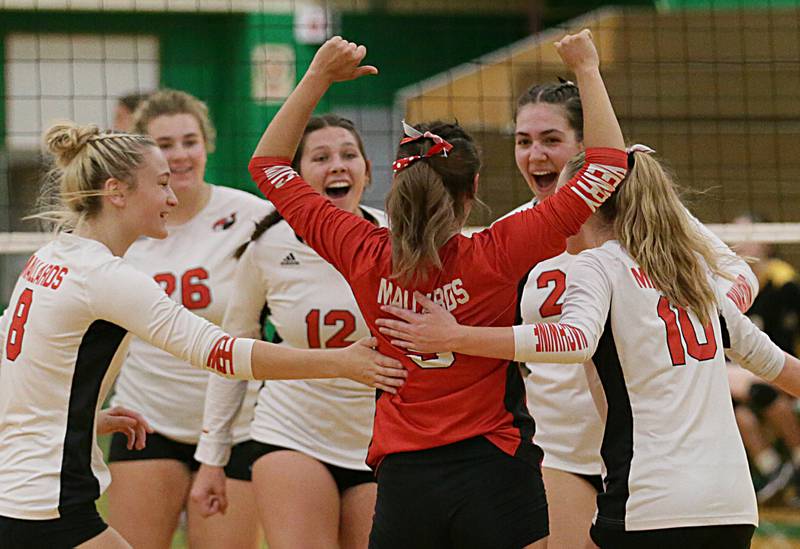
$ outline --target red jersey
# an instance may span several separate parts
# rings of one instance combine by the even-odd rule
[[[337,269],[349,283],[370,331],[378,337],[378,351],[402,361],[409,373],[406,382],[396,395],[381,393],[377,401],[373,437],[366,462],[375,469],[387,454],[433,448],[482,435],[506,453],[534,462],[541,460],[541,450],[533,444],[534,424],[526,409],[524,385],[517,366],[509,361],[449,353],[423,356],[406,355],[379,332],[374,321],[385,315],[379,308],[386,303],[419,311],[412,295],[416,289],[448,309],[461,324],[481,326],[511,326],[514,322],[524,280],[532,266],[565,250],[567,237],[576,233],[588,216],[600,206],[626,174],[626,153],[616,149],[588,149],[584,166],[566,186],[538,206],[503,219],[490,228],[469,237],[454,235],[439,251],[443,269],[432,271],[424,283],[401,285],[392,277],[391,232],[334,206],[291,169],[289,159],[261,157],[252,159],[249,168],[254,181],[301,238]]]

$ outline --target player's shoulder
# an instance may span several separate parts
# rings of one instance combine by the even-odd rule
[[[579,268],[582,266],[590,266],[612,275],[619,270],[623,270],[635,265],[635,261],[632,258],[617,240],[610,240],[597,247],[582,251],[575,257],[573,266]]]
[[[536,206],[538,202],[535,198],[515,208],[498,218],[495,222],[500,221],[523,211],[528,210]]]
[[[264,216],[275,208],[268,200],[240,189],[218,185],[214,185],[209,207],[225,210],[235,209],[252,217]]]

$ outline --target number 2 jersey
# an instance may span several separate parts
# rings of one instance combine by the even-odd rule
[[[258,337],[261,313],[265,302],[269,308],[269,317],[284,344],[296,348],[341,348],[369,335],[369,330],[359,310],[351,289],[340,273],[299,238],[286,221],[280,221],[249,245],[238,264],[234,283],[238,291],[230,298],[223,326],[232,335]],[[376,395],[374,389],[347,379],[318,379],[314,380],[269,380],[260,390],[250,433],[253,440],[299,451],[325,463],[352,470],[367,470],[366,457],[372,431]],[[204,427],[196,455],[199,461],[213,465],[225,465],[231,440],[229,423],[232,414],[241,400],[244,382],[210,376],[203,423]],[[361,206],[362,215],[376,226],[386,226],[385,215],[381,211]]]
[[[574,473],[599,475],[601,471],[600,449],[603,432],[603,424],[592,398],[583,365],[567,367],[563,364],[527,363],[529,373],[525,381],[529,409],[536,422],[536,442],[544,451],[543,466]],[[567,275],[576,255],[565,253],[537,264],[528,276],[521,302],[521,318],[523,324],[560,322]],[[718,285],[738,306],[747,309],[758,291],[758,282],[746,262],[737,256],[715,235],[687,212],[697,229],[724,259],[725,270],[735,281],[720,280]],[[535,200],[508,214],[535,206]],[[595,368],[590,362],[586,367]]]
[[[196,314],[220,326],[229,296],[234,292],[233,277],[237,262],[233,253],[243,243],[249,240],[257,221],[271,210],[269,204],[262,199],[240,190],[212,185],[210,198],[206,206],[185,224],[169,227],[169,237],[160,240],[143,238],[134,243],[124,256],[127,262],[155,279],[170,297]],[[209,375],[192,367],[180,359],[135,337],[131,343],[128,357],[117,381],[113,403],[139,411],[159,434],[183,443],[196,444],[201,432],[203,403]],[[234,426],[234,438],[237,443],[248,439],[249,426],[259,382],[253,382]]]
[[[132,334],[179,356],[182,360],[226,374],[249,378],[252,341],[239,338],[234,343],[221,329],[169,299],[153,279],[135,269],[98,241],[63,233],[33,254],[19,277],[0,325],[2,357],[0,370],[0,516],[37,520],[58,518],[61,507],[94,502],[111,480],[96,440],[96,416],[120,368]]]
[[[412,291],[418,290],[449,309],[460,322],[473,325],[507,326],[514,323],[519,299],[519,282],[535,263],[563,252],[566,240],[610,194],[625,175],[627,159],[623,151],[612,149],[589,149],[584,167],[566,186],[540,206],[501,221],[470,238],[456,234],[440,248],[441,270],[431,270],[426,282],[418,284],[401,284],[392,274],[390,232],[335,207],[312,189],[290,168],[288,159],[254,158],[249,167],[255,181],[297,233],[325,259],[335,266],[349,283],[369,328],[379,340],[378,351],[403,361],[409,376],[397,394],[381,393],[377,401],[372,441],[366,462],[375,469],[387,454],[427,449],[482,435],[504,452],[538,464],[542,451],[533,444],[534,426],[525,406],[524,387],[518,367],[509,361],[459,355],[405,355],[380,334],[374,321],[384,315],[379,307],[389,304],[417,310]]]
[[[589,383],[606,423],[600,452],[606,469],[605,492],[598,496],[597,524],[611,529],[640,530],[731,524],[757,524],[756,500],[741,439],[734,418],[723,352],[727,350],[738,362],[767,379],[774,379],[783,367],[784,354],[737,309],[736,304],[716,287],[721,314],[703,328],[694,314],[670,304],[617,241],[611,241],[578,255],[570,268],[561,321],[557,324],[537,324],[514,327],[516,359],[543,362],[594,362],[597,383]]]

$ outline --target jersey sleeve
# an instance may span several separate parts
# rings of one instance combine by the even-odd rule
[[[576,175],[553,195],[537,205],[497,221],[493,226],[474,237],[489,239],[496,247],[496,254],[504,270],[512,280],[517,280],[526,273],[537,263],[563,252],[566,247],[566,238],[577,233],[582,225],[602,204],[611,194],[627,173],[627,154],[622,150],[606,148],[587,149],[585,163]]]
[[[241,379],[253,379],[251,357],[253,339],[233,338],[208,321],[194,314],[168,297],[154,280],[125,263],[120,259],[101,264],[89,273],[90,286],[85,289],[90,309],[97,318],[118,325],[147,342],[172,354],[196,367],[208,370],[223,376]]]
[[[371,268],[375,263],[369,259],[379,254],[381,240],[373,237],[386,231],[351,213],[341,210],[308,185],[291,167],[288,159],[264,157],[257,157],[250,160],[249,169],[252,178],[266,198],[271,201],[296,233],[324,259],[330,263],[348,279],[361,270]]]
[[[207,385],[204,406],[202,431],[195,452],[194,457],[198,462],[214,466],[226,466],[230,458],[233,441],[233,424],[240,410],[246,395],[248,387],[248,382],[244,380],[232,379],[226,379],[219,376],[211,376]]]
[[[226,379],[213,375],[209,380],[206,391],[203,418],[203,427],[194,456],[196,460],[207,465],[224,466],[229,462],[233,440],[233,425],[246,395],[248,386],[247,381]],[[251,243],[238,261],[234,276],[233,291],[228,302],[223,322],[223,330],[236,337],[259,338],[261,328],[260,317],[266,292],[262,273],[255,261],[257,243]]]
[[[734,279],[732,281],[722,277],[714,277],[714,283],[737,307],[742,312],[746,312],[752,304],[759,291],[759,281],[745,260],[740,257],[715,234],[704,225],[686,209],[688,216],[699,232],[703,235],[720,257],[720,268]]]
[[[785,362],[784,352],[764,333],[755,326],[750,319],[739,310],[734,302],[726,297],[718,296],[722,315],[723,344],[730,359],[767,381],[772,381],[781,373]]]
[[[563,308],[560,323],[542,323],[514,326],[515,361],[546,363],[584,363],[592,358],[604,329],[605,323],[609,313],[612,291],[612,283],[599,258],[582,252],[576,259],[567,274]]]

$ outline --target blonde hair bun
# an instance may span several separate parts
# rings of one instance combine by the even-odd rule
[[[98,136],[102,132],[95,124],[81,125],[71,121],[63,121],[55,124],[46,132],[44,142],[47,149],[54,157],[58,167],[65,168],[80,152],[92,138]]]

